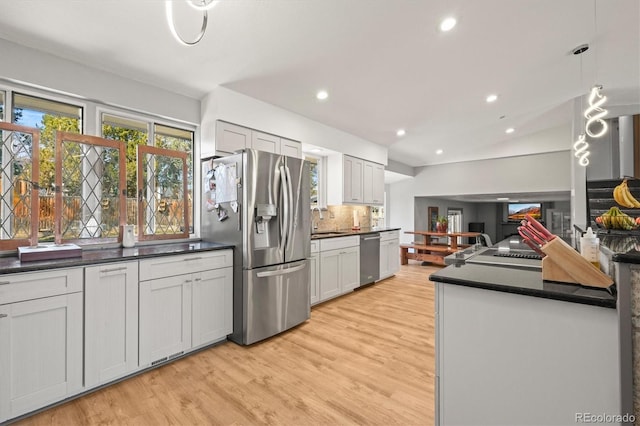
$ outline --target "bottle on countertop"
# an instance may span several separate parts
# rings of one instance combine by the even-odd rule
[[[580,239],[580,249],[581,255],[593,264],[596,268],[600,269],[599,256],[599,239],[593,232],[590,226]]]

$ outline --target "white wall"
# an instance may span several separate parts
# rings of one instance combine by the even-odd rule
[[[196,125],[200,122],[200,101],[153,86],[126,78],[43,52],[0,39],[0,56],[2,63],[0,70],[0,78],[34,87],[50,89],[66,94],[132,110],[151,114]],[[27,18],[24,25],[28,25]]]
[[[303,116],[228,89],[223,87],[219,87],[202,99],[201,114],[202,157],[212,156],[215,151],[215,123],[218,119],[321,147],[387,165],[387,148],[309,119]]]
[[[416,177],[389,185],[389,226],[400,227],[403,231],[412,230],[414,226],[414,209],[410,207],[415,197],[445,197],[451,195],[470,194],[496,194],[505,193],[569,191],[571,188],[570,151],[561,151],[552,153],[437,165],[417,169]],[[411,242],[411,236],[401,232],[401,242]]]

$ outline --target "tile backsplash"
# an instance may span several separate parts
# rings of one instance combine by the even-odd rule
[[[367,206],[353,206],[342,205],[338,206],[328,206],[327,209],[322,211],[323,219],[320,219],[319,214],[317,210],[313,210],[311,216],[312,222],[312,226],[317,228],[311,231],[340,231],[349,230],[353,227],[354,217],[354,212],[356,210],[360,224],[360,228],[370,228],[372,225],[372,216],[371,207]],[[373,226],[377,226],[374,222]]]

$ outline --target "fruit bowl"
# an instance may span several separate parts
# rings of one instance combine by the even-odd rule
[[[634,219],[623,212],[616,206],[612,207],[605,213],[595,219],[596,223],[606,229],[634,230],[640,226],[640,219]]]

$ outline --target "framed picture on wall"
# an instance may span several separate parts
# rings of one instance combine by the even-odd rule
[[[428,207],[428,221],[429,227],[428,231],[436,231],[436,227],[438,215],[439,212],[438,207]]]

